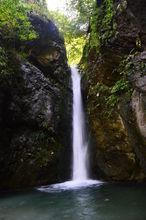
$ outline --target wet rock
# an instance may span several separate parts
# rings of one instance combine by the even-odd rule
[[[145,39],[146,19],[144,15],[146,4],[144,0],[133,3],[131,0],[125,1],[115,1],[113,6],[111,2],[111,9],[114,13],[110,21],[108,14],[110,10],[104,1],[98,10],[98,15],[95,13],[96,23],[96,31],[98,38],[96,42],[95,35],[95,30],[91,30],[89,41],[85,47],[83,56],[81,61],[80,66],[84,73],[83,78],[83,90],[87,95],[85,99],[91,132],[92,146],[92,153],[91,160],[93,173],[97,178],[100,176],[108,180],[123,181],[144,181],[146,174],[146,157],[145,144],[146,130],[145,99],[146,81],[145,74],[146,70],[145,61],[146,63],[145,50],[146,43]],[[94,39],[94,48],[92,43]],[[106,23],[104,22],[107,15]]]
[[[31,41],[24,45],[25,51],[28,51],[29,56],[27,60],[18,60],[15,65],[17,68],[13,71],[13,75],[7,76],[4,80],[0,78],[0,165],[0,190],[14,189],[19,188],[26,188],[31,186],[42,185],[63,181],[70,177],[71,125],[71,104],[72,100],[70,71],[67,61],[63,38],[60,35],[55,25],[49,20],[36,15],[31,14],[30,19],[39,36],[37,40]]]

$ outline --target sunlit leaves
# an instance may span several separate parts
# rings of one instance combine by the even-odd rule
[[[68,42],[68,39],[66,39],[66,45],[67,53],[70,64],[78,64],[82,56],[83,50],[83,48],[85,44],[85,37],[78,37],[76,38],[72,38],[71,44],[69,40]]]
[[[16,0],[0,0],[0,31],[5,39],[18,39],[23,41],[28,40],[30,40],[36,38],[36,34],[31,25],[28,18],[27,14],[27,10],[25,6],[24,1]]]
[[[68,11],[76,11],[76,18],[78,21],[78,23],[82,24],[82,25],[90,22],[89,21],[91,15],[93,11],[93,8],[95,4],[95,0],[79,0],[73,1],[75,0],[69,0],[68,3],[68,9],[71,9]]]
[[[65,39],[66,48],[67,52],[68,60],[70,64],[75,64],[79,63],[80,60],[82,55],[82,52],[85,42],[84,32],[81,29],[78,23],[76,23],[76,20],[72,19],[71,19],[65,15],[57,11],[52,11],[54,12],[49,12],[49,15],[50,19],[54,21],[59,29],[59,30],[64,37]]]

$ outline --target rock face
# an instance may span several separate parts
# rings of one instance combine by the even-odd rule
[[[145,180],[146,174],[146,107],[146,79],[145,75],[146,69],[146,16],[145,18],[146,2],[143,0],[134,2],[130,0],[114,1],[114,3],[105,0],[95,11],[90,26],[91,31],[87,45],[85,47],[83,56],[80,65],[84,72],[83,79],[83,88],[88,96],[85,101],[87,104],[87,110],[91,132],[91,137],[95,139],[92,144],[92,153],[91,158],[93,174],[97,177],[100,175],[108,180],[123,181],[141,181]]]
[[[71,100],[72,95],[70,87],[71,83],[70,70],[67,64],[66,51],[65,52],[64,42],[56,27],[50,20],[31,14],[30,16],[30,20],[39,37],[35,40],[27,43],[25,46],[25,50],[29,54],[29,58],[24,61],[16,58],[16,61],[14,75],[8,76],[0,81],[0,190],[21,188],[58,182],[69,178],[70,168],[71,127]]]

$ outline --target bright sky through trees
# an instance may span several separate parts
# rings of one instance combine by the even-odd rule
[[[58,10],[63,12],[64,10],[65,12],[66,4],[66,0],[45,0],[47,1],[47,5],[49,10]]]
[[[95,0],[46,0],[48,8],[48,10],[49,18],[53,20],[57,26],[60,32],[64,36],[66,47],[68,60],[70,64],[77,64],[79,63],[82,56],[84,46],[86,42],[86,32],[88,28],[89,24],[89,20],[92,13],[93,6],[95,2]]]

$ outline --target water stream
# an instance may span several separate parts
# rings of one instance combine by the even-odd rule
[[[73,181],[83,181],[88,180],[89,176],[88,169],[88,144],[86,140],[85,133],[85,121],[83,108],[81,90],[81,77],[79,73],[78,74],[78,69],[74,67],[72,67],[72,77],[73,97],[73,173],[72,177]]]
[[[88,143],[85,130],[85,121],[83,105],[82,101],[81,86],[81,76],[78,72],[78,70],[75,66],[71,68],[72,78],[72,82],[73,100],[72,123],[73,139],[72,144],[73,152],[72,169],[72,173],[71,180],[62,183],[50,185],[51,186],[44,186],[39,188],[40,191],[50,192],[50,191],[54,190],[54,191],[62,189],[64,190],[67,189],[72,189],[81,188],[93,185],[99,185],[103,184],[99,181],[90,179],[89,176],[89,171],[88,164],[89,166],[88,151]]]

